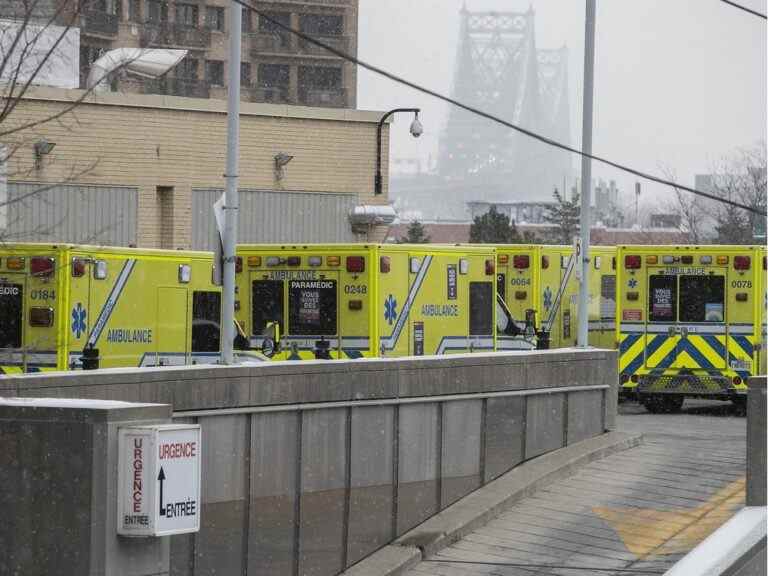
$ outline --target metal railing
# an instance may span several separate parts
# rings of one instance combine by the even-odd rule
[[[210,29],[203,28],[191,27],[174,23],[145,23],[142,28],[140,38],[140,47],[161,46],[187,48],[207,48],[210,44]]]
[[[349,43],[349,36],[321,36],[311,35],[316,39],[332,48],[345,52],[348,51]],[[304,40],[299,40],[299,48],[302,53],[316,56],[337,57],[326,49]]]
[[[118,32],[118,16],[115,14],[110,14],[102,11],[90,10],[84,10],[80,16],[80,24],[82,32],[88,34],[90,33],[105,36],[115,36]]]
[[[290,37],[284,34],[274,33],[254,33],[249,35],[251,43],[251,54],[255,57],[265,53],[293,54],[296,53],[296,48]]]

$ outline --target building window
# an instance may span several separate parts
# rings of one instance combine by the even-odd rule
[[[300,28],[302,32],[313,35],[320,36],[339,36],[343,35],[343,18],[341,15],[327,14],[305,14],[300,16]]]
[[[141,0],[130,0],[129,5],[129,15],[128,19],[132,22],[141,22]]]
[[[197,80],[198,76],[198,60],[193,58],[183,58],[176,68],[176,73],[177,77],[189,80]]]
[[[283,34],[286,32],[276,24],[264,18],[260,17],[259,20],[259,33]],[[287,12],[265,12],[266,16],[286,26],[289,26],[290,20],[290,14]]]
[[[189,4],[176,4],[176,23],[187,27],[196,28],[198,25],[199,8],[195,5]]]
[[[251,83],[251,64],[248,62],[241,62],[240,77],[241,82],[241,86],[245,87],[249,87]]]
[[[209,85],[222,86],[224,85],[223,78],[223,62],[219,60],[208,60],[206,63],[205,78]]]
[[[259,80],[259,86],[269,88],[273,87],[277,88],[282,87],[287,87],[289,83],[289,65],[269,64],[259,64]]]
[[[251,11],[249,10],[242,11],[241,29],[242,33],[250,33],[252,29],[251,22]]]
[[[211,30],[222,32],[224,31],[224,7],[206,6],[206,27]]]
[[[146,18],[148,23],[156,24],[163,23],[168,21],[168,6],[166,1],[162,0],[147,0],[145,7]]]
[[[342,70],[338,67],[323,67],[301,66],[299,69],[299,85],[304,88],[330,90],[337,90],[342,88]]]

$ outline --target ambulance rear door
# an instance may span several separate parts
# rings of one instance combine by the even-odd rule
[[[12,273],[3,269],[0,273],[0,365],[13,366],[21,366],[23,362],[24,321],[25,313],[24,306],[26,291],[26,282],[27,278],[25,273]]]

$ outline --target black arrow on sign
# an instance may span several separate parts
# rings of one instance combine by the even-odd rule
[[[166,477],[162,465],[159,473],[158,478],[160,485],[160,515],[165,517],[165,512],[163,500],[163,484]]]

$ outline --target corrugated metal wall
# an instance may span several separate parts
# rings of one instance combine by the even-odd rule
[[[357,196],[350,194],[278,192],[270,191],[240,190],[240,205],[238,225],[238,243],[283,242],[355,242],[355,237],[349,224],[348,215],[357,202]],[[215,230],[212,206],[222,193],[222,189],[192,189],[192,249],[212,249]]]
[[[7,187],[8,201],[6,222],[0,222],[0,237],[5,241],[65,242],[123,246],[136,243],[137,227],[138,189],[133,187],[74,185],[49,185],[38,183],[11,183]]]

